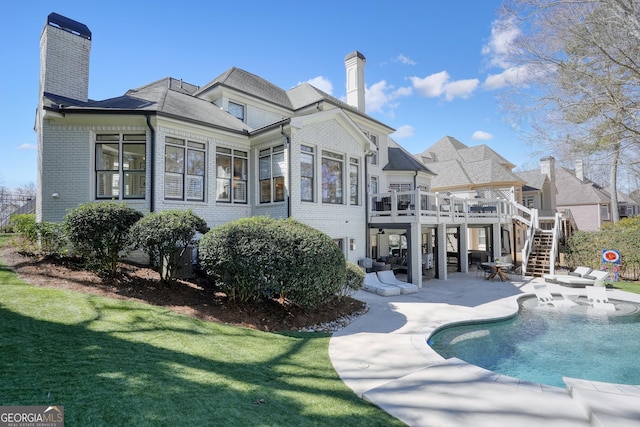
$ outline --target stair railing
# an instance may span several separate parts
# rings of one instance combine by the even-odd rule
[[[554,226],[552,232],[552,245],[550,253],[549,266],[549,274],[554,275],[555,273],[555,262],[559,252],[559,239],[561,231],[561,227],[562,219],[560,213],[556,213],[554,219]]]
[[[520,205],[520,206],[530,212],[530,223],[526,234],[525,241],[523,247],[521,251],[522,267],[522,272],[523,276],[526,275],[527,270],[527,266],[529,258],[533,249],[533,244],[535,232],[539,227],[538,213],[537,209],[530,209]],[[519,205],[517,202],[514,202],[515,205]]]

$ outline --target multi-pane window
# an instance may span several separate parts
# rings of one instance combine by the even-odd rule
[[[141,199],[145,198],[146,180],[146,134],[96,134],[95,157],[96,181],[96,199]]]
[[[237,150],[221,147],[217,147],[216,152],[216,201],[221,202],[247,203],[248,158],[248,153],[245,151]]]
[[[342,155],[323,150],[322,153],[322,203],[343,204],[343,184],[344,158]]]
[[[535,206],[534,200],[534,196],[530,195],[531,196],[523,196],[523,205],[527,207],[528,208],[534,208]]]
[[[372,164],[377,165],[378,163],[378,150],[377,152],[378,146],[378,139],[377,135],[373,135],[368,133],[369,132],[365,132],[365,133],[374,144],[376,148],[376,150],[370,157],[370,164]]]
[[[300,172],[301,178],[300,186],[301,190],[301,201],[314,201],[314,174],[315,168],[314,155],[314,151],[313,147],[302,145],[301,148]]]
[[[165,171],[164,194],[165,199],[195,201],[204,201],[205,186],[206,158],[206,147],[204,143],[195,142],[171,137],[166,137],[165,142]]]
[[[260,203],[280,202],[285,200],[284,174],[285,168],[284,144],[267,149],[259,151],[259,169]]]
[[[244,121],[245,117],[245,110],[244,105],[243,105],[229,101],[228,104],[228,112],[237,118],[242,121]]]
[[[350,204],[355,205],[359,204],[359,160],[356,158],[350,158],[349,171],[350,198]]]
[[[377,194],[378,192],[379,185],[378,184],[378,177],[376,176],[371,176],[370,179],[370,194]]]

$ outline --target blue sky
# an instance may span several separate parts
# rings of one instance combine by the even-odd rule
[[[3,131],[0,135],[0,185],[12,188],[36,181],[37,158],[35,133],[33,128],[38,98],[39,40],[47,15],[52,11],[86,24],[93,33],[90,71],[89,98],[102,99],[123,95],[127,90],[169,76],[202,86],[235,65],[286,89],[307,81],[341,99],[345,97],[344,57],[356,49],[366,56],[367,113],[397,130],[394,139],[412,153],[421,152],[445,135],[453,136],[469,146],[487,144],[517,166],[526,169],[537,168],[538,157],[504,121],[496,98],[509,69],[501,60],[501,50],[510,37],[509,31],[498,31],[496,24],[500,0],[416,1],[373,1],[363,2],[346,0],[304,1],[285,0],[229,2],[184,0],[179,2],[113,0],[109,2],[31,0],[27,2],[13,2],[3,6],[4,18],[0,30],[1,79],[0,94]]]

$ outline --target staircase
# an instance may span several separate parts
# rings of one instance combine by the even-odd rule
[[[553,235],[549,232],[540,230],[536,230],[533,239],[533,245],[527,266],[527,275],[535,277],[540,277],[550,272],[550,260],[553,242]]]

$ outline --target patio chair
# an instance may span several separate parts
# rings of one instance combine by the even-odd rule
[[[563,294],[561,294],[563,298],[560,300],[555,299],[551,293],[548,289],[546,284],[534,284],[534,291],[538,300],[539,305],[547,305],[549,304],[555,307],[565,307],[578,305]]]
[[[382,296],[393,296],[401,294],[401,290],[399,287],[387,284],[382,283],[378,278],[377,273],[366,273],[363,284],[363,289],[370,292],[375,293]],[[393,273],[389,270],[385,270]]]
[[[414,284],[398,280],[392,271],[378,271],[377,275],[380,282],[400,288],[402,294],[406,294],[415,293],[419,291],[418,287]]]
[[[590,304],[593,308],[600,309],[608,311],[615,311],[616,309],[614,304],[610,303],[606,294],[606,287],[601,287],[590,286],[586,288],[587,294],[587,298]]]
[[[556,276],[555,280],[558,284],[576,287],[589,286],[593,286],[597,280],[603,281],[607,279],[609,275],[609,273],[605,271],[601,271],[591,271],[588,275],[584,275],[581,277],[571,275],[563,276]]]
[[[582,278],[580,277],[588,276],[593,270],[588,267],[580,266],[575,269],[567,274],[559,275],[554,275],[546,274],[543,276],[546,282],[557,283],[559,279],[570,279],[573,277]]]

